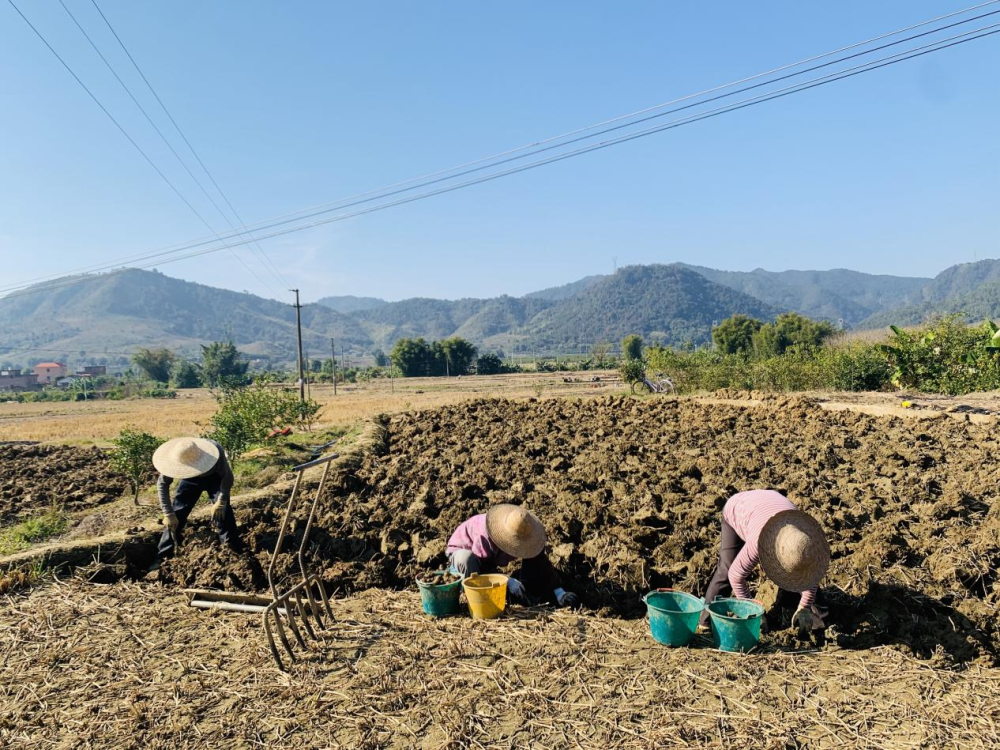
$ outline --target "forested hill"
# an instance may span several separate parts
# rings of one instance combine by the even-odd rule
[[[0,299],[0,362],[22,363],[35,354],[47,359],[59,358],[62,353],[79,356],[80,351],[98,352],[129,350],[139,347],[165,346],[183,353],[198,353],[200,344],[231,338],[243,352],[289,361],[295,357],[295,311],[293,306],[251,295],[175,279],[154,271],[133,270],[79,278],[79,283],[51,283],[53,288]],[[349,349],[367,350],[371,341],[355,319],[316,304],[302,306],[304,345],[319,357],[329,351],[331,335]],[[17,350],[17,357],[4,353]]]
[[[739,312],[766,319],[788,310],[856,328],[918,323],[936,313],[963,312],[971,319],[1000,316],[1000,260],[986,260],[950,267],[933,279],[870,275],[848,270],[731,272],[678,264],[625,267],[612,275],[588,277],[520,297],[448,300],[416,298],[391,303],[374,297],[331,296],[302,308],[305,347],[314,358],[327,356],[331,337],[352,356],[370,355],[378,348],[387,350],[401,337],[436,339],[463,336],[485,350],[503,349],[551,354],[578,352],[599,341],[614,341],[632,332],[673,345],[708,342],[712,323]],[[167,277],[155,271],[127,271],[50,282],[48,287],[0,298],[0,364],[21,365],[32,359],[58,359],[86,351],[93,352],[163,346],[185,353],[198,353],[200,344],[231,337],[243,352],[287,363],[295,359],[295,312],[290,304]]]

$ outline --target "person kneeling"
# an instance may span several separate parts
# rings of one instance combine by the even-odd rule
[[[732,495],[722,510],[721,544],[717,569],[704,596],[707,605],[718,597],[732,594],[741,599],[751,598],[747,580],[759,561],[765,575],[783,591],[802,593],[791,623],[803,638],[813,630],[825,627],[822,614],[816,605],[818,586],[830,563],[830,548],[821,526],[814,518],[799,509],[780,493],[770,490],[753,490]],[[700,624],[707,625],[709,617],[706,609]]]
[[[500,504],[490,508],[487,513],[474,516],[463,522],[450,537],[446,549],[451,569],[464,578],[480,573],[491,573],[517,559],[522,559],[520,571],[508,580],[508,592],[512,600],[525,604],[554,600],[560,606],[573,607],[580,606],[577,594],[559,587],[558,574],[545,554],[546,534],[544,527],[536,516],[524,508],[511,504]]]

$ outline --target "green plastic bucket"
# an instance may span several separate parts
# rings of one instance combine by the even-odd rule
[[[653,639],[662,644],[675,647],[687,645],[696,631],[700,617],[705,607],[703,600],[690,594],[672,589],[658,589],[642,596],[642,601],[646,604],[650,630]]]
[[[732,598],[720,598],[708,604],[713,642],[719,650],[729,652],[744,652],[752,650],[759,644],[761,629],[761,622],[765,609],[758,601]]]
[[[458,613],[462,581],[460,579],[451,583],[443,584],[429,584],[418,580],[417,582],[420,592],[423,612],[434,617],[442,617]],[[438,571],[433,574],[440,577],[444,575],[445,571]]]

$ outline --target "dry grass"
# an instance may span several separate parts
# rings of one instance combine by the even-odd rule
[[[25,440],[59,443],[108,443],[127,423],[165,438],[199,433],[215,410],[215,403],[207,389],[182,390],[174,400],[146,399],[138,400],[35,403],[0,403],[0,441]],[[312,387],[312,397],[323,405],[318,427],[346,426],[379,414],[446,405],[477,396],[496,395],[518,398],[541,394],[582,395],[604,392],[618,388],[617,383],[606,383],[595,389],[591,383],[563,383],[561,374],[520,374],[483,377],[410,379],[340,387],[335,398],[330,385]],[[592,373],[575,373],[580,380],[591,377]],[[601,373],[605,378],[612,377],[610,373]]]
[[[420,615],[417,593],[374,590],[333,604],[337,619],[316,648],[285,674],[278,671],[268,655],[257,617],[188,609],[181,594],[142,584],[89,585],[78,580],[45,587],[9,601],[0,612],[0,743],[7,747],[235,747],[670,747],[825,748],[995,747],[1000,741],[1000,670],[974,667],[964,672],[938,670],[886,648],[874,652],[774,653],[747,656],[723,655],[705,648],[667,649],[650,641],[644,623],[545,610],[522,610],[499,621],[475,622],[463,617],[434,621]]]

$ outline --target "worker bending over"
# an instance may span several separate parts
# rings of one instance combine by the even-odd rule
[[[765,575],[782,590],[802,594],[791,623],[802,635],[824,627],[822,615],[816,606],[818,584],[825,574],[830,563],[830,549],[821,526],[814,518],[799,509],[780,493],[772,490],[753,490],[732,495],[722,510],[721,540],[718,566],[706,592],[705,601],[709,604],[718,597],[732,594],[741,599],[752,598],[746,581],[759,561]],[[702,617],[702,625],[708,624],[707,609]]]
[[[580,605],[577,594],[559,587],[558,574],[545,554],[546,532],[538,518],[528,510],[514,504],[500,504],[491,507],[487,513],[474,516],[462,523],[450,537],[446,549],[451,569],[464,578],[477,573],[491,573],[517,559],[522,559],[521,568],[515,577],[509,578],[507,590],[513,600],[526,604],[554,600],[559,606],[574,607]]]
[[[151,569],[155,570],[163,559],[171,557],[190,513],[203,493],[207,493],[212,502],[212,523],[221,541],[237,551],[242,548],[233,511],[230,504],[230,494],[235,479],[222,446],[215,441],[199,438],[176,438],[161,445],[153,455],[153,463],[160,475],[157,484],[160,504],[166,528],[159,543],[156,561]],[[171,503],[170,486],[175,479],[179,480]]]

